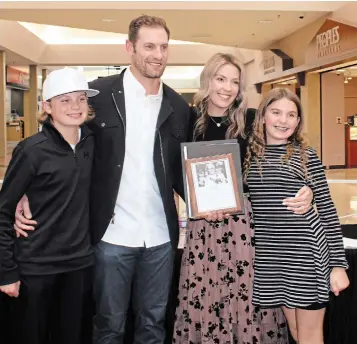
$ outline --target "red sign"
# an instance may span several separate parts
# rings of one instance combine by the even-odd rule
[[[29,87],[29,74],[25,72],[19,70],[8,66],[7,69],[6,78],[6,82],[8,83],[15,84],[27,87]]]

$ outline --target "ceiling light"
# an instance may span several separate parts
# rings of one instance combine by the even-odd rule
[[[348,83],[348,79],[346,77],[344,80],[345,85],[346,84]]]
[[[114,22],[117,20],[113,19],[102,19],[102,22]]]
[[[352,77],[348,77],[347,80],[352,80]]]
[[[259,20],[258,23],[261,24],[271,24],[274,22],[271,20]]]
[[[342,73],[346,70],[342,69],[338,69],[337,71],[341,73]]]

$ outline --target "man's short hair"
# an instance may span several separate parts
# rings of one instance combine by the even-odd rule
[[[137,41],[139,29],[142,27],[151,27],[155,28],[160,27],[164,28],[168,36],[168,39],[170,39],[170,31],[168,28],[165,20],[161,18],[153,16],[145,15],[143,15],[139,17],[132,20],[129,26],[129,31],[128,38],[133,44]]]

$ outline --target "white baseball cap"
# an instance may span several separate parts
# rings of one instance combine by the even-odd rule
[[[98,94],[99,92],[98,90],[90,89],[83,73],[76,69],[66,67],[61,69],[55,70],[50,73],[45,80],[43,84],[42,97],[45,102],[56,96],[62,95],[68,93],[80,91],[86,92],[88,97],[92,97]]]

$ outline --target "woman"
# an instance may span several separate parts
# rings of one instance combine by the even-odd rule
[[[244,199],[245,215],[237,216],[230,216],[219,213],[213,213],[205,219],[188,222],[187,240],[182,258],[177,311],[173,342],[183,344],[215,343],[236,344],[256,343],[267,344],[287,344],[287,328],[283,314],[280,309],[261,310],[252,305],[254,245],[254,228],[252,220],[252,213],[246,185]],[[256,111],[246,108],[244,93],[244,70],[234,56],[227,54],[216,54],[206,64],[201,75],[201,86],[194,98],[194,103],[197,110],[193,112],[191,137],[193,141],[223,140],[229,138],[237,138],[241,151],[242,167],[246,153],[247,143]],[[305,188],[295,200],[297,207],[293,212],[302,213],[308,209],[312,196],[311,189]],[[289,209],[294,204],[290,198],[286,203]]]

